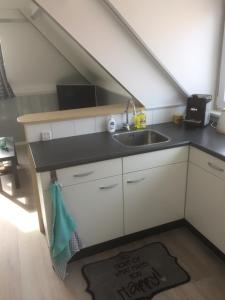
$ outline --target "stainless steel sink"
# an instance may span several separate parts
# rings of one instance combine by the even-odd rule
[[[169,142],[170,138],[154,130],[146,129],[144,130],[137,130],[133,131],[116,133],[113,135],[113,139],[123,145],[128,146],[134,146],[132,147],[142,146],[155,145],[161,143]]]

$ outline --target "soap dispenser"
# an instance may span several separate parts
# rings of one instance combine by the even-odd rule
[[[108,132],[113,133],[116,131],[116,120],[114,119],[112,115],[111,115],[109,119],[107,124],[107,128]]]

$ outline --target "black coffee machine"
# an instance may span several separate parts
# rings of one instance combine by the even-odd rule
[[[211,107],[212,95],[195,94],[188,98],[187,103],[185,120],[184,121],[187,126],[192,126],[203,127],[208,125],[210,120],[210,115]]]

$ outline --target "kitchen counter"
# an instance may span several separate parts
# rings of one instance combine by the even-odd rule
[[[170,141],[162,144],[145,146],[131,147],[124,146],[114,140],[110,133],[106,132],[84,135],[64,138],[47,141],[34,142],[29,144],[36,171],[41,172],[94,162],[121,157],[143,153],[171,148],[180,146],[189,145],[189,144],[214,156],[225,161],[225,135],[217,133],[215,129],[210,126],[203,128],[193,128],[187,129],[184,125],[180,126],[170,123],[149,126],[148,128],[156,130],[170,138]]]

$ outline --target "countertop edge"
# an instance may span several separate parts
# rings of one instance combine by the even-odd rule
[[[106,160],[121,158],[131,156],[157,151],[186,146],[192,146],[213,156],[225,162],[225,138],[217,134],[213,128],[209,127],[201,129],[189,130],[184,127],[178,127],[171,123],[157,124],[148,128],[161,132],[166,135],[172,137],[169,142],[152,145],[136,147],[127,146],[123,146],[112,139],[110,133],[97,133],[85,135],[56,139],[51,141],[30,143],[29,147],[34,165],[35,170],[37,173],[48,172],[53,170],[71,167],[98,162]],[[57,147],[56,155],[50,153]],[[69,148],[64,152],[65,147]]]
[[[60,169],[81,165],[98,162],[113,159],[120,158],[137,155],[147,153],[163,150],[169,149],[186,146],[190,145],[192,143],[189,141],[183,141],[185,142],[180,142],[170,145],[162,147],[163,146],[161,146],[157,148],[155,147],[151,149],[148,148],[148,150],[143,150],[143,149],[134,153],[121,153],[109,155],[102,155],[98,157],[91,157],[87,159],[83,160],[79,160],[66,162],[58,164],[50,165],[47,167],[36,167],[35,165],[35,169],[37,173],[48,172],[55,170]]]

